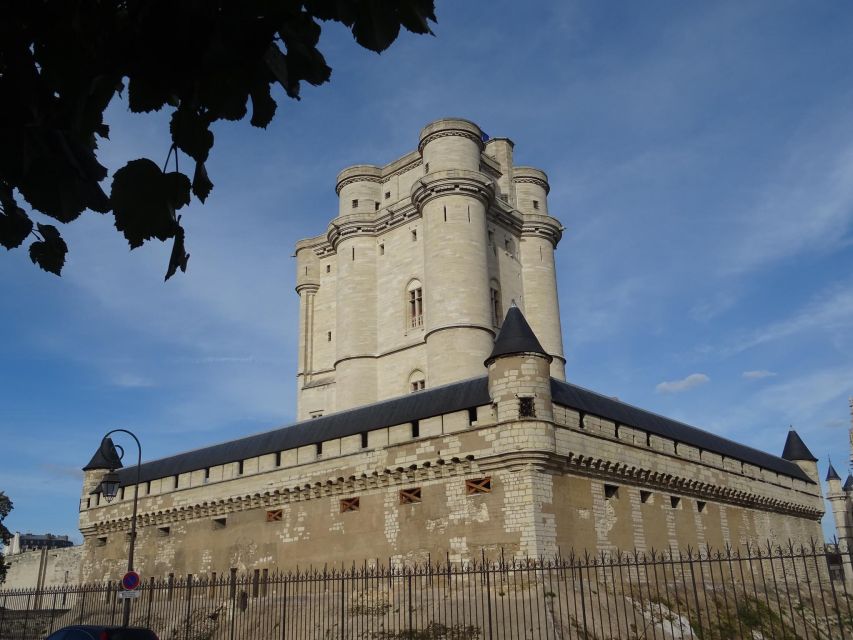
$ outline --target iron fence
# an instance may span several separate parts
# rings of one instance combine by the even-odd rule
[[[152,627],[162,640],[332,639],[418,640],[533,639],[537,640],[674,639],[853,639],[853,605],[845,581],[831,579],[828,564],[831,553],[822,546],[786,546],[676,552],[574,554],[522,559],[481,555],[476,560],[453,563],[449,557],[408,567],[391,562],[280,571],[260,569],[244,574],[171,577],[144,581],[132,606],[131,624]],[[116,583],[31,590],[0,591],[0,640],[28,640],[41,638],[67,624],[120,624],[121,601]]]

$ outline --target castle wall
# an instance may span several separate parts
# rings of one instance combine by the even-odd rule
[[[15,589],[57,586],[67,584],[77,584],[80,579],[81,560],[83,555],[83,545],[61,548],[28,551],[1,558],[7,565],[6,578],[2,585],[3,589]]]
[[[503,549],[506,555],[539,555],[571,550],[662,549],[725,545],[742,546],[750,542],[819,539],[822,508],[819,487],[718,455],[705,455],[634,429],[554,405],[555,422],[511,419],[498,422],[491,405],[479,407],[473,424],[467,410],[419,421],[420,437],[412,439],[411,423],[370,431],[365,449],[358,435],[323,442],[321,456],[312,445],[282,452],[277,467],[275,453],[245,460],[241,476],[236,462],[211,468],[206,481],[203,470],[179,475],[177,491],[172,477],[151,482],[151,495],[140,494],[139,560],[143,575],[221,572],[378,559],[410,562],[449,553],[452,560],[461,561]],[[128,487],[123,500],[82,510],[81,527],[85,537],[84,580],[115,579],[124,568],[132,493]],[[491,478],[490,491],[470,495],[465,481]],[[400,504],[400,490],[421,488],[421,503]],[[341,500],[359,497],[358,511],[341,512]],[[269,522],[268,512],[282,511]]]

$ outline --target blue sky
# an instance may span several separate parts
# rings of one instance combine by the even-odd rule
[[[513,138],[517,163],[542,167],[551,177],[550,209],[567,228],[556,258],[569,380],[777,454],[792,423],[825,467],[828,454],[843,474],[848,461],[848,396],[853,395],[853,43],[853,6],[848,3],[770,2],[458,2],[438,1],[436,38],[405,35],[381,57],[360,49],[344,29],[327,25],[320,46],[334,70],[330,85],[304,88],[301,103],[283,99],[274,123],[265,131],[230,122],[219,127],[209,172],[216,186],[207,204],[183,210],[190,254],[189,272],[162,283],[170,247],[153,243],[131,253],[109,218],[90,212],[62,231],[72,248],[62,279],[34,269],[23,250],[0,254],[0,486],[16,504],[6,523],[14,530],[78,534],[76,525],[81,469],[109,428],[130,428],[141,437],[147,459],[285,424],[294,418],[298,296],[294,292],[293,243],[322,231],[336,211],[335,175],[352,163],[385,163],[416,147],[420,127],[443,116],[471,118],[491,135]],[[115,102],[108,113],[113,136],[101,155],[111,172],[138,156],[164,161],[169,144],[166,115],[130,115],[125,102]]]

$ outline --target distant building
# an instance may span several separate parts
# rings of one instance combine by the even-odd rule
[[[58,549],[73,546],[73,543],[67,535],[41,534],[26,533],[16,532],[13,537],[4,555],[9,556],[29,551],[47,549]]]
[[[116,579],[125,568],[134,494],[139,496],[136,566],[146,577],[192,573],[196,576],[307,565],[342,565],[378,558],[406,564],[442,557],[457,563],[501,552],[518,557],[550,556],[559,552],[703,548],[820,539],[824,506],[815,458],[794,430],[789,432],[780,458],[567,382],[553,254],[565,228],[548,210],[549,179],[542,170],[513,164],[513,142],[487,136],[472,122],[450,118],[426,126],[416,149],[384,166],[357,165],[338,174],[339,211],[322,234],[296,243],[299,319],[297,424],[152,461],[119,471],[121,490],[109,504],[98,488],[111,463],[100,448],[86,466],[80,506],[84,580]],[[570,321],[579,307],[570,299],[562,301]]]

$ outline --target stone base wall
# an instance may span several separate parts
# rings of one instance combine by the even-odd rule
[[[28,551],[3,558],[7,566],[6,580],[2,585],[2,589],[10,589],[48,587],[79,583],[81,575],[81,562],[83,555],[83,546],[79,545],[60,549]]]

